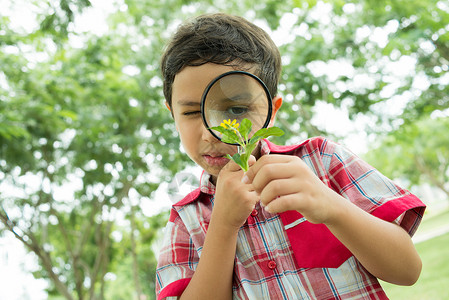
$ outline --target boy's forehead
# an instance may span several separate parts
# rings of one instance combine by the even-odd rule
[[[201,97],[208,84],[214,79],[220,75],[227,72],[240,69],[229,65],[222,65],[210,63],[208,63],[198,66],[187,66],[175,75],[172,87],[172,97],[173,101],[180,105],[197,105],[201,102]],[[246,68],[247,71],[250,68]]]
[[[187,105],[192,104],[195,102],[199,103],[202,94],[204,90],[211,81],[218,76],[229,71],[234,70],[234,68],[227,66],[208,63],[200,66],[187,66],[175,75],[172,88],[172,99],[179,104]]]

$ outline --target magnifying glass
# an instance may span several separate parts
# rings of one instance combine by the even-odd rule
[[[260,129],[265,128],[269,125],[272,114],[272,110],[271,97],[268,89],[261,79],[253,74],[243,71],[231,71],[220,75],[211,81],[206,88],[203,94],[201,102],[201,112],[204,124],[214,137],[221,141],[222,135],[221,133],[210,128],[218,126],[225,120],[235,120],[238,124],[245,118],[251,121],[252,125],[252,129],[249,135],[249,138]]]

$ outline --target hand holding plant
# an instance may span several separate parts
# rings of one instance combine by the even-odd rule
[[[245,118],[241,121],[241,125],[235,120],[225,120],[218,126],[210,128],[222,134],[221,140],[226,143],[239,145],[238,152],[231,157],[228,153],[227,157],[235,162],[246,172],[249,169],[248,160],[251,154],[256,147],[260,139],[267,138],[270,136],[280,136],[285,133],[278,127],[263,128],[254,133],[254,134],[250,139],[249,134],[251,133],[252,125],[251,121]]]

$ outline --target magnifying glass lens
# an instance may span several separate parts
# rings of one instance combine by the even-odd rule
[[[210,85],[206,88],[202,101],[202,109],[203,119],[207,128],[218,126],[225,120],[235,120],[238,124],[245,118],[251,121],[252,125],[251,136],[258,130],[262,128],[267,127],[271,117],[271,98],[266,87],[259,78],[249,73],[238,71],[234,71],[222,75],[213,80]],[[221,139],[221,133],[211,130],[211,132],[216,138]]]

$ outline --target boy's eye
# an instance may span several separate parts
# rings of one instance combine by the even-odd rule
[[[199,114],[201,114],[201,111],[186,111],[188,112],[184,112],[183,115],[186,116],[191,116]]]
[[[236,116],[240,116],[247,113],[248,111],[248,107],[242,106],[234,106],[227,109],[227,111],[228,113],[233,115]]]

